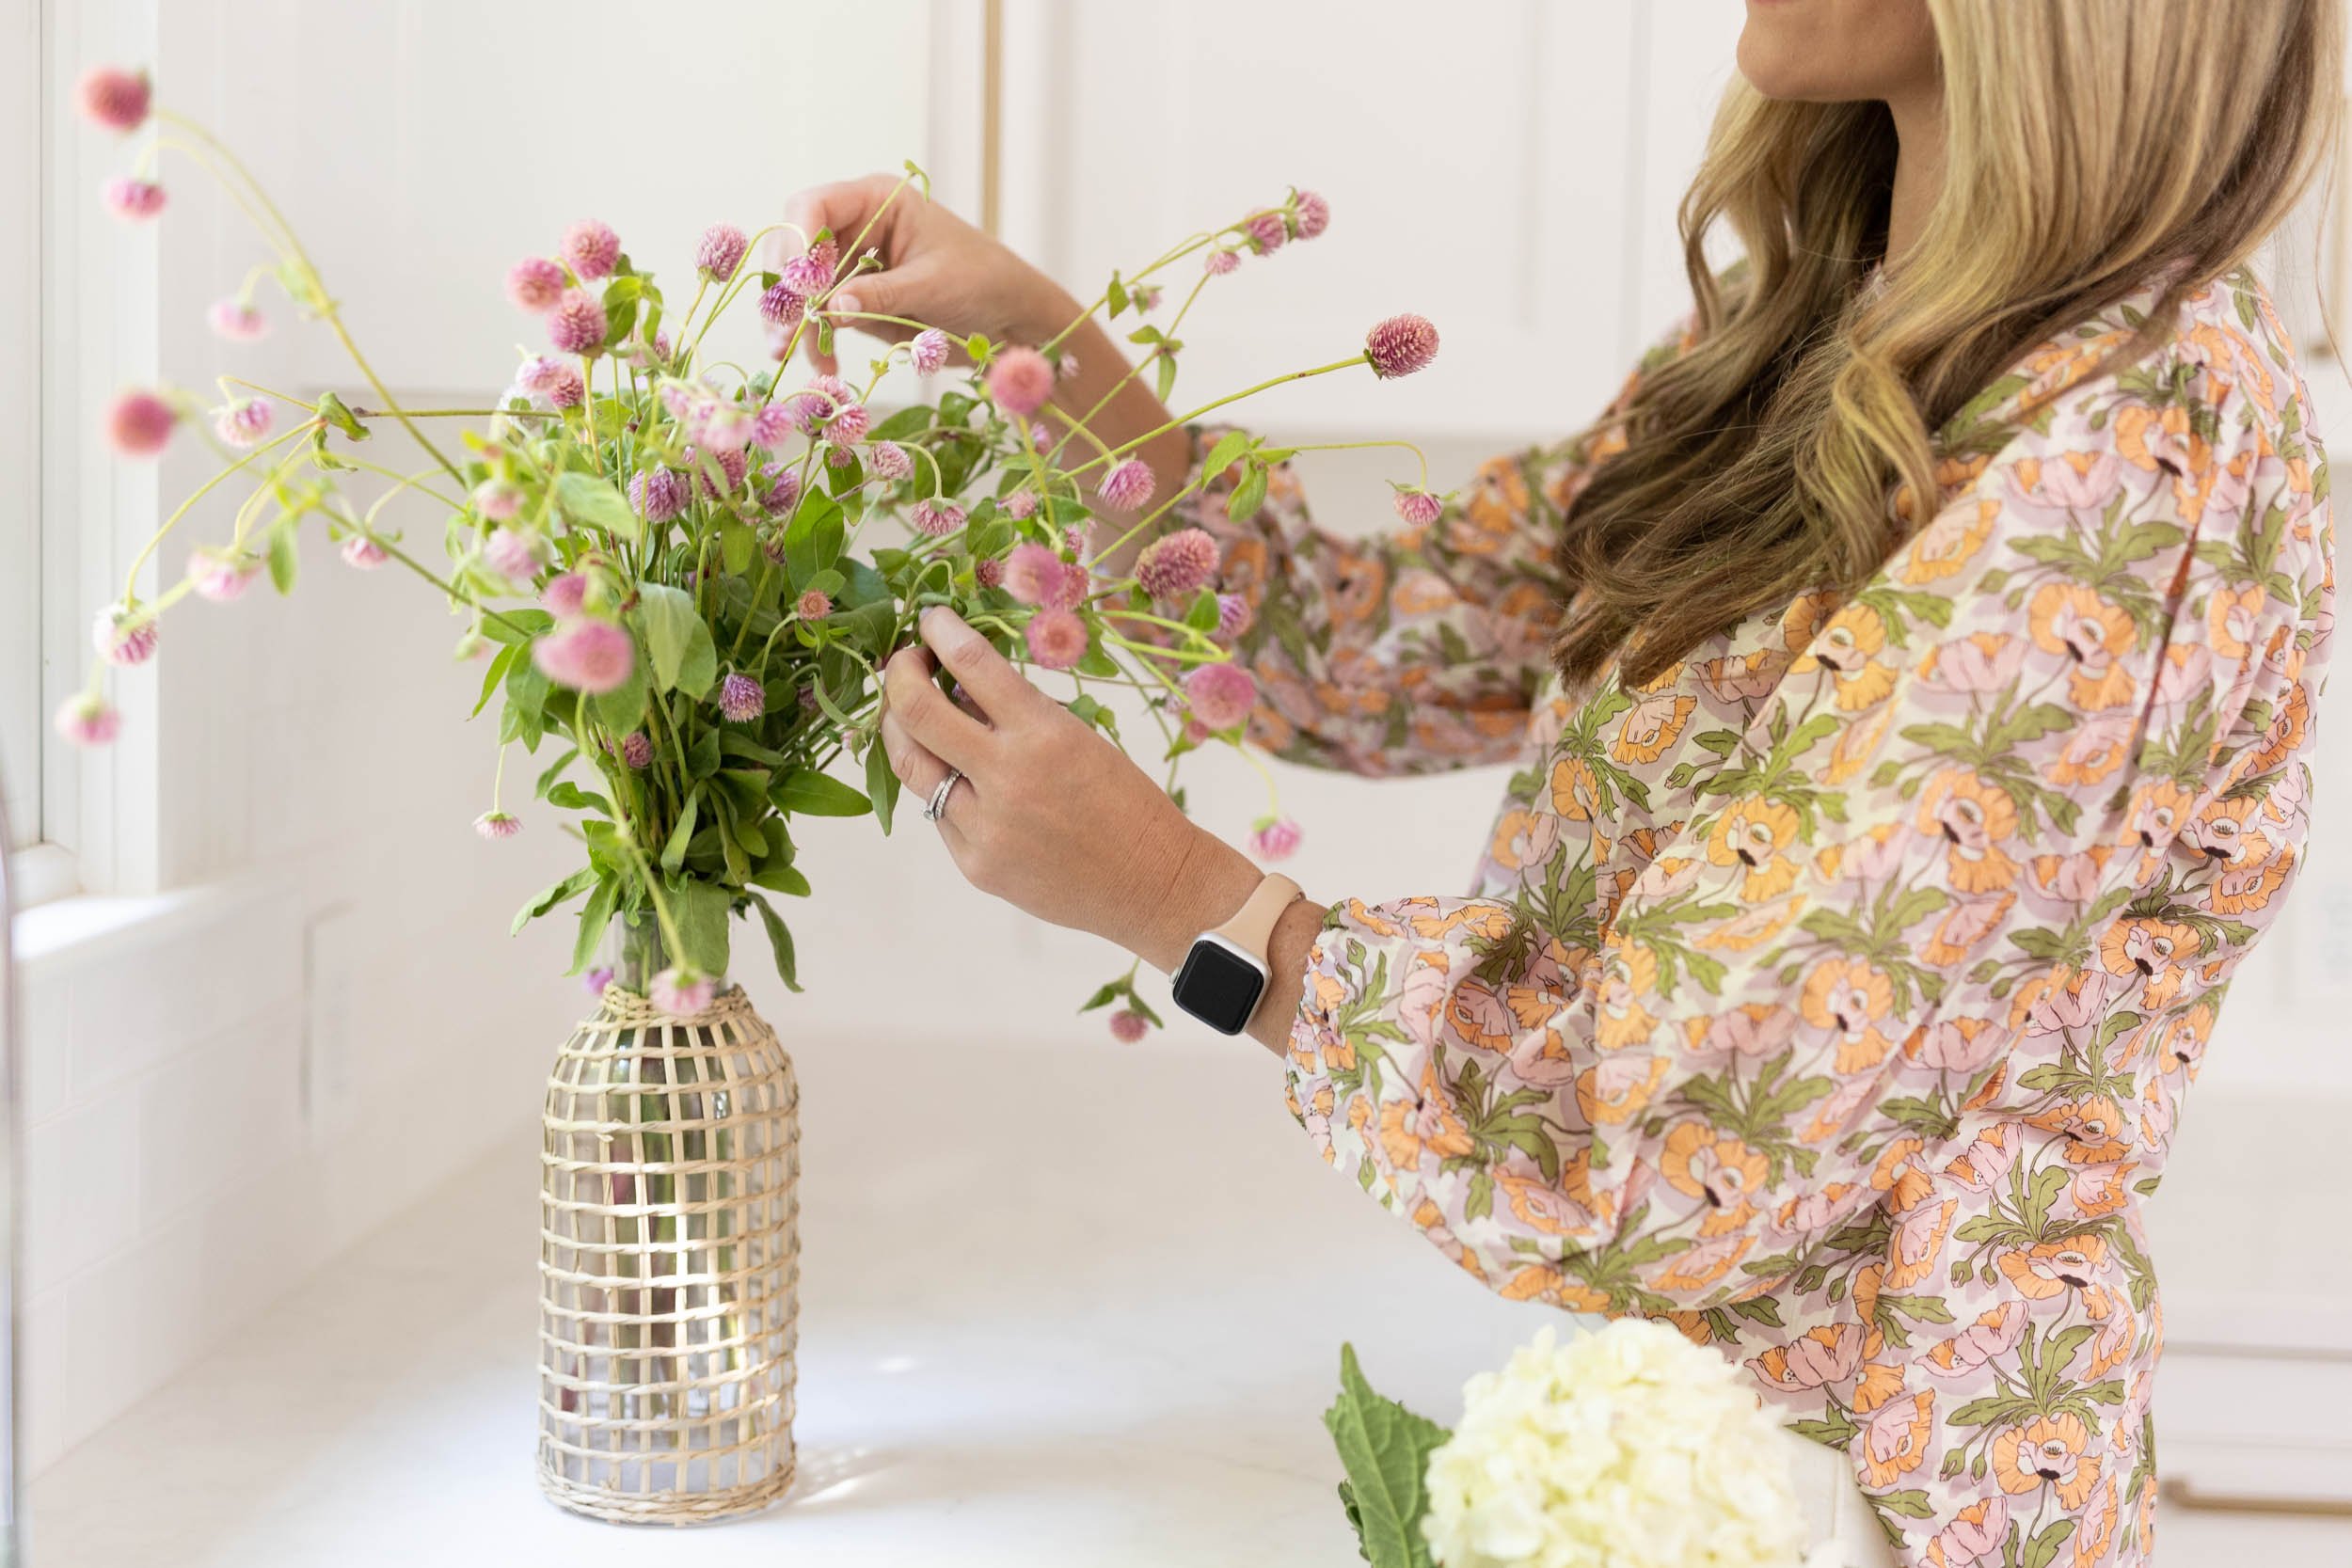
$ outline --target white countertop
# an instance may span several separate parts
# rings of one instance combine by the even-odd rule
[[[423,1560],[598,1566],[966,1563],[1345,1566],[1359,1561],[1335,1496],[1339,1467],[1322,1426],[1343,1338],[1355,1339],[1375,1386],[1450,1421],[1462,1383],[1557,1314],[1494,1298],[1318,1160],[1281,1105],[1279,1065],[1256,1045],[1188,1038],[1133,1047],[803,1044],[804,1188],[798,1484],[787,1502],[747,1520],[681,1531],[588,1522],[544,1500],[533,1477],[537,1129],[521,1119],[503,1148],[283,1299],[232,1341],[52,1466],[31,1489],[31,1568],[357,1568]]]

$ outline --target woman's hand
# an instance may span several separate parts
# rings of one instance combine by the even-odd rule
[[[938,830],[958,867],[975,886],[1048,922],[1102,935],[1166,972],[1178,966],[1197,934],[1232,917],[1257,886],[1261,876],[1249,859],[1188,820],[1165,792],[1107,740],[1040,690],[951,610],[933,607],[920,622],[925,648],[902,649],[886,666],[882,745],[913,804],[927,801],[951,765],[963,776],[951,791]],[[934,677],[942,665],[977,706],[977,715],[945,694]]]
[[[1061,288],[1016,254],[921,193],[920,188],[895,176],[874,175],[803,190],[787,200],[784,216],[810,236],[829,227],[850,261],[850,247],[870,221],[864,247],[877,251],[882,269],[851,277],[832,298],[831,311],[845,315],[862,311],[917,320],[961,338],[978,331],[998,341],[1039,342],[1059,331],[1077,314],[1077,306]],[[914,329],[880,321],[854,321],[857,329],[888,341],[903,341]],[[812,360],[830,374],[835,366],[815,351],[815,334],[807,335]]]

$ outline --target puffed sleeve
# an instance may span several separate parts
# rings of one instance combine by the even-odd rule
[[[1647,1313],[1719,1307],[1771,1291],[1823,1239],[1886,1196],[1925,1134],[1998,1092],[2018,1040],[2109,1018],[2130,999],[2130,1024],[2217,984],[2265,913],[2215,917],[2172,842],[2234,834],[2249,804],[2302,798],[2298,740],[2331,612],[2325,512],[2259,429],[2203,430],[2108,384],[2040,430],[2029,425],[1823,625],[1745,728],[1698,738],[1724,761],[1595,938],[1548,928],[1546,898],[1417,897],[1336,905],[1311,954],[1287,1066],[1292,1107],[1331,1162],[1498,1291],[1584,1309]]]

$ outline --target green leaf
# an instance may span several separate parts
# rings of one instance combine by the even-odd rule
[[[1255,514],[1263,503],[1267,488],[1267,473],[1263,466],[1253,462],[1249,467],[1246,477],[1235,489],[1229,500],[1227,508],[1229,518],[1238,522]]]
[[[673,879],[667,885],[672,916],[683,952],[675,956],[708,977],[725,974],[729,958],[729,915],[734,895],[725,887],[694,879]]]
[[[1373,1568],[1426,1568],[1432,1560],[1417,1524],[1427,1504],[1423,1481],[1429,1454],[1448,1439],[1445,1429],[1373,1392],[1361,1373],[1351,1343],[1343,1345],[1341,1370],[1342,1392],[1324,1418],[1343,1465],[1363,1552]]]
[[[797,992],[803,990],[797,979],[797,962],[793,941],[785,923],[764,899],[754,897],[753,902],[760,916],[770,941],[777,974],[790,990]]]
[[[267,546],[267,567],[273,585],[281,595],[291,594],[295,584],[298,569],[298,557],[296,549],[296,517],[290,515],[281,519],[270,530]]]
[[[530,921],[545,915],[560,904],[589,890],[599,879],[594,867],[583,867],[552,884],[536,895],[518,911],[510,927],[510,936],[517,935]]]
[[[578,748],[574,747],[567,749],[543,770],[536,782],[534,788],[534,798],[545,800],[564,770],[579,755]]]
[[[698,820],[701,791],[698,787],[690,793],[672,832],[664,844],[659,858],[663,870],[674,873],[681,867]]]
[[[1218,441],[1203,462],[1200,469],[1204,482],[1213,480],[1222,472],[1249,447],[1251,438],[1245,431],[1230,430]]]
[[[478,700],[471,714],[478,717],[504,678],[512,663],[522,648],[522,644],[509,644],[501,647],[492,657],[486,670]]]
[[[705,697],[717,678],[717,653],[709,630],[687,591],[667,584],[644,583],[639,585],[639,604],[634,614],[652,659],[654,680],[659,690],[679,689],[697,699]]]
[[[553,628],[553,617],[546,610],[535,609],[513,609],[500,611],[497,616],[485,616],[479,628],[491,641],[511,645],[524,644]]]
[[[899,794],[899,782],[890,768],[884,748],[877,738],[869,744],[865,764],[870,802],[876,817],[885,836],[890,832],[894,810]]]
[[[804,816],[851,816],[865,815],[874,807],[868,798],[850,785],[815,769],[801,768],[785,775],[774,784],[770,796],[779,811]]]
[[[617,487],[596,475],[567,470],[557,477],[553,489],[557,505],[572,521],[599,529],[619,537],[635,541],[641,534],[641,521]]]
[[[372,435],[335,392],[328,391],[320,393],[313,409],[325,425],[331,426],[351,440],[359,441],[370,438]]]
[[[619,895],[619,883],[615,879],[600,876],[580,916],[571,964],[566,973],[576,974],[586,969],[599,948],[613,916]]]
[[[589,697],[586,704],[598,721],[618,734],[625,734],[638,727],[645,711],[650,687],[645,659],[641,657],[634,659],[629,673],[621,686],[610,691]]]

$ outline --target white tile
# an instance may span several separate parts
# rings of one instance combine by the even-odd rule
[[[137,1082],[135,1117],[138,1128],[137,1197],[142,1227],[151,1231],[167,1225],[172,1216],[220,1195],[252,1173],[279,1163],[299,1148],[301,1138],[301,1011],[291,1000],[248,1020],[216,1031]]]
[[[25,1266],[29,1288],[39,1291],[60,1284],[131,1242],[139,1228],[139,1127],[135,1103],[127,1094],[100,1099],[26,1130],[24,1149]]]
[[[72,971],[73,1087],[83,1095],[152,1066],[214,1031],[300,994],[299,912],[292,894],[281,890],[224,901],[199,920],[173,927],[149,941],[111,950],[101,960],[79,965]]]
[[[30,1294],[24,1302],[21,1320],[19,1396],[23,1414],[26,1465],[29,1473],[39,1473],[63,1453],[71,1386],[67,1371],[69,1318],[63,1286]]]
[[[48,972],[29,973],[20,968],[23,983],[19,995],[22,1123],[30,1125],[65,1110],[72,1098],[71,985],[63,976]]]

